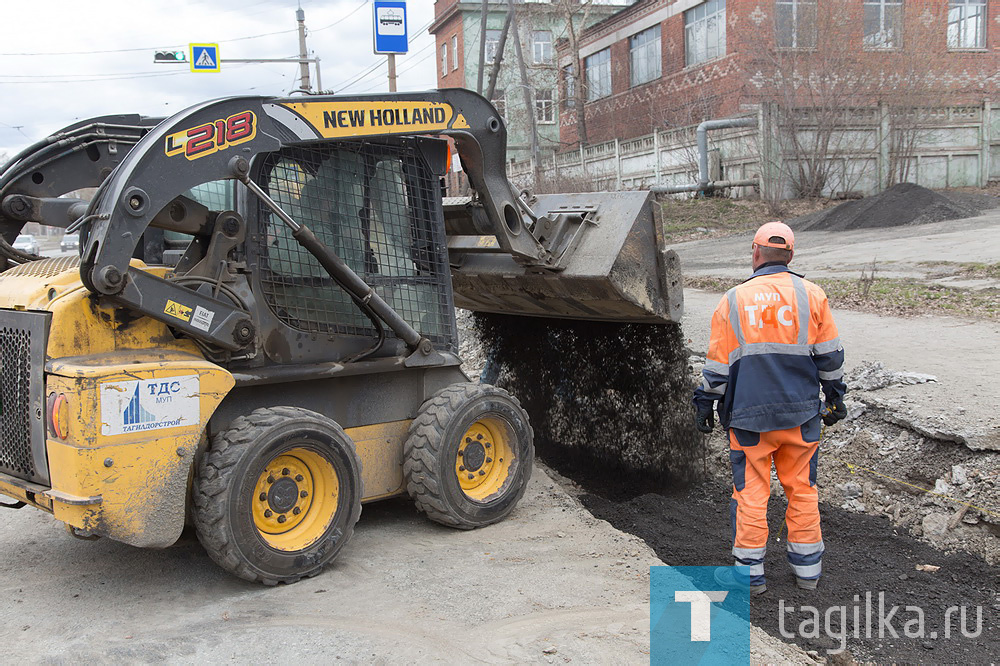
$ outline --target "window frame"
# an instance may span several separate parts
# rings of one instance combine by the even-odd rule
[[[701,66],[706,63],[724,57],[727,53],[726,0],[707,0],[684,12],[684,55],[686,68]],[[705,42],[702,48],[694,50],[692,44],[697,45],[697,40],[699,29],[703,32]],[[714,27],[714,44],[708,33],[710,21],[715,20]],[[711,6],[716,8],[709,13]],[[702,11],[703,15],[697,16]],[[711,53],[714,46],[714,54]]]
[[[488,29],[486,32],[486,42],[485,59],[486,63],[492,63],[495,59],[497,51],[499,47],[500,35],[502,34],[502,30],[492,30]],[[491,33],[495,34],[495,39],[491,39]]]
[[[451,57],[452,71],[456,71],[458,69],[459,65],[458,38],[457,33],[451,37]]]
[[[532,52],[532,65],[545,65],[552,64],[553,60],[553,53],[552,32],[549,30],[531,30]],[[541,35],[547,36],[547,41],[542,41],[537,38]],[[538,51],[540,45],[542,47],[541,60]]]
[[[629,41],[630,87],[636,87],[654,81],[662,76],[662,29],[660,23],[629,36]],[[642,57],[646,58],[646,67],[649,71],[648,77],[637,81],[636,73],[639,68],[636,67],[637,55],[642,50]],[[636,46],[636,42],[640,37],[652,35],[656,37]],[[649,67],[651,61],[653,68]],[[655,56],[651,56],[655,51]]]
[[[535,89],[534,104],[535,119],[538,124],[556,124],[556,97],[553,88],[542,88],[540,89]],[[539,99],[542,93],[546,94],[549,99]]]
[[[607,47],[584,58],[584,77],[586,84],[586,101],[594,101],[613,95],[613,85],[611,79],[611,48]],[[592,79],[591,72],[598,68],[606,69],[606,76],[601,75]],[[604,90],[603,86],[592,85],[595,79],[602,84],[606,81],[607,89],[603,94],[596,94]],[[600,56],[600,62],[596,61]]]
[[[578,85],[577,76],[575,72],[576,68],[575,63],[571,63],[561,68],[563,87],[564,92],[563,99],[563,108],[570,109],[576,107],[576,86]]]
[[[443,77],[448,75],[448,46],[447,41],[442,43],[440,51],[440,68],[441,76]]]
[[[818,14],[818,0],[775,0],[775,47],[782,50],[816,50],[818,35],[815,19]],[[792,44],[782,44],[778,20],[779,6],[791,7],[792,15]],[[799,17],[800,9],[804,4],[814,7],[813,15],[814,22],[809,33],[811,44],[801,45],[797,43],[804,32],[801,26]]]
[[[899,50],[903,48],[904,0],[863,0],[862,7],[862,42],[865,50],[880,51]],[[879,14],[879,28],[878,35],[892,34],[892,43],[870,43],[867,31],[866,14],[869,7],[877,7]],[[896,25],[887,29],[887,11],[890,7],[895,8],[898,13]],[[895,33],[889,33],[889,30],[895,30]]]
[[[946,47],[948,51],[963,51],[982,52],[988,50],[988,26],[989,22],[988,11],[989,5],[988,0],[948,0],[946,26]],[[964,23],[972,20],[977,20],[977,34],[979,38],[979,43],[975,45],[960,44],[953,44],[951,39],[952,25]],[[971,17],[966,15],[967,9],[972,7],[979,8],[979,12]],[[960,10],[957,22],[952,19],[952,14],[955,10]],[[957,35],[961,37],[964,32],[960,30]]]

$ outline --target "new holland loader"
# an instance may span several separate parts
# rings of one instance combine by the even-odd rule
[[[533,195],[515,192],[505,175],[506,127],[486,99],[463,89],[372,96],[235,97],[203,103],[163,120],[120,114],[79,122],[21,151],[0,172],[0,489],[13,508],[29,505],[51,513],[78,537],[106,537],[141,547],[167,547],[192,523],[212,560],[241,578],[273,585],[317,574],[347,544],[365,502],[406,494],[433,520],[464,530],[487,525],[507,517],[525,490],[534,454],[532,429],[519,403],[504,390],[471,382],[461,371],[454,308],[538,317],[660,324],[679,320],[682,296],[676,255],[664,248],[646,192]],[[40,258],[14,250],[10,243],[29,221],[80,232],[79,256]],[[450,158],[448,137],[452,138],[475,195],[460,199],[441,196]],[[90,201],[67,194],[96,187]]]

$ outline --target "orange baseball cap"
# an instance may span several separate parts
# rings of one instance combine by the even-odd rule
[[[779,221],[774,221],[763,224],[757,231],[753,241],[754,245],[768,247],[790,250],[794,249],[794,234],[790,227]],[[775,238],[780,238],[780,241],[771,240]]]

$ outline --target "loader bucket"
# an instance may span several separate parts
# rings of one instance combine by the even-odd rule
[[[649,192],[602,192],[590,193],[538,195],[527,202],[538,219],[530,230],[555,258],[554,270],[523,266],[489,242],[489,237],[450,235],[449,247],[456,306],[480,312],[595,321],[660,323],[679,322],[684,304],[678,255],[664,247],[663,236],[654,211],[655,201]],[[446,203],[446,220],[463,218],[459,205]]]

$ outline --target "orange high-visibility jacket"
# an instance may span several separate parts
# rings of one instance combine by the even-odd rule
[[[708,406],[719,399],[718,414],[723,427],[761,432],[797,427],[819,414],[822,404],[818,396],[821,387],[828,402],[847,393],[843,377],[844,354],[826,295],[822,289],[780,264],[767,264],[759,269],[745,282],[729,290],[713,313],[709,348],[701,386],[695,390],[695,404]]]

